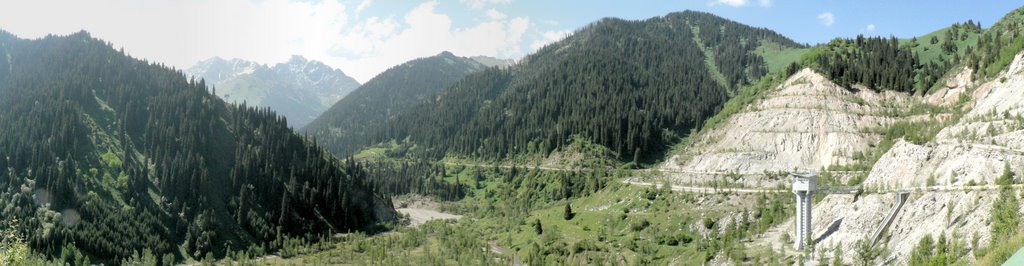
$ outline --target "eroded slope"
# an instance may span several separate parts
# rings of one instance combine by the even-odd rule
[[[711,175],[731,173],[743,176],[739,181],[749,185],[770,183],[780,181],[765,179],[762,173],[799,170],[818,170],[834,165],[846,165],[854,162],[854,152],[867,150],[878,141],[879,135],[871,130],[895,121],[893,109],[897,106],[907,106],[910,100],[908,95],[894,92],[877,92],[866,89],[848,89],[835,84],[819,74],[809,69],[804,69],[793,75],[764,98],[731,117],[721,126],[698,136],[682,155],[673,156],[661,168],[667,172],[672,172],[684,182],[699,182]]]

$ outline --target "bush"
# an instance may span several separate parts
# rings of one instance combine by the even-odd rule
[[[16,221],[11,221],[6,228],[0,231],[0,265],[23,265],[29,254],[29,250],[27,245],[23,240],[20,235],[15,229]]]
[[[703,220],[703,224],[706,229],[713,229],[716,223],[714,220],[709,217],[705,217]]]
[[[631,229],[636,232],[638,232],[643,230],[650,226],[650,222],[646,219],[642,219],[640,220],[635,222],[631,224]]]

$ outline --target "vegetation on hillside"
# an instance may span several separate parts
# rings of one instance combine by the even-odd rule
[[[946,234],[939,234],[938,238],[936,241],[930,233],[922,237],[911,253],[908,264],[912,266],[920,266],[933,265],[937,266],[964,263],[968,252],[968,247],[964,241],[965,238],[955,234],[951,237],[947,238]]]
[[[375,236],[351,235],[324,252],[314,247],[307,253],[281,261],[271,260],[271,264],[306,263],[372,263],[380,262],[404,265],[428,263],[439,264],[505,264],[518,261],[531,265],[572,264],[663,264],[667,263],[700,264],[716,261],[746,262],[782,265],[793,263],[795,258],[771,251],[746,247],[743,242],[781,222],[791,215],[791,195],[784,193],[738,195],[671,192],[666,186],[649,188],[624,185],[617,182],[621,177],[618,171],[602,172],[582,172],[489,167],[483,168],[448,166],[446,182],[466,184],[476,176],[483,176],[477,187],[467,186],[467,196],[460,200],[441,203],[441,209],[467,216],[457,222],[433,221],[419,227],[399,229],[384,235]],[[398,261],[393,254],[400,254]]]
[[[976,70],[980,77],[992,78],[1005,68],[1013,59],[1015,55],[1024,49],[1024,38],[1020,35],[1024,34],[1024,8],[1018,8],[1005,16],[982,34],[978,39],[977,47],[967,56],[966,65]]]
[[[152,254],[161,261],[170,262],[188,258],[220,257],[232,250],[255,248],[270,250],[279,248],[286,238],[311,237],[366,228],[387,216],[389,209],[359,164],[334,160],[323,149],[290,131],[284,118],[267,109],[226,104],[209,93],[203,81],[187,80],[181,72],[130,57],[84,32],[66,36],[50,36],[37,40],[24,40],[0,31],[0,43],[10,60],[0,60],[0,137],[0,201],[0,218],[20,220],[17,228],[31,249],[51,258],[71,254],[78,258],[92,258],[92,263],[114,263],[141,254]]]
[[[901,40],[894,37],[867,37],[860,35],[851,39],[838,38],[826,44],[812,48],[808,52],[803,54],[799,64],[816,69],[838,84],[848,88],[856,83],[875,90],[888,90],[922,94],[927,92],[946,76],[951,68],[960,64],[965,56],[971,54],[974,46],[978,45],[979,39],[982,29],[980,24],[973,21],[962,23],[956,23],[949,27],[923,36]]]
[[[382,125],[424,101],[433,98],[440,92],[468,74],[483,69],[483,65],[469,58],[457,57],[447,51],[436,56],[418,59],[388,69],[364,84],[331,107],[302,130],[314,136],[320,144],[338,157],[346,157],[370,144],[368,139]]]
[[[424,154],[435,158],[449,156],[491,159],[503,159],[522,154],[548,154],[570,144],[573,136],[580,136],[591,142],[607,147],[625,162],[652,160],[661,156],[670,145],[714,115],[728,98],[728,88],[716,81],[714,71],[705,64],[705,48],[714,54],[714,65],[730,86],[748,85],[767,73],[766,63],[754,52],[765,39],[788,48],[797,45],[772,31],[751,28],[704,13],[682,12],[643,21],[603,20],[585,27],[562,41],[546,46],[510,69],[491,69],[472,74],[450,87],[438,97],[403,114],[387,125],[374,141],[408,140],[423,145]]]
[[[876,37],[865,37],[861,35],[854,39],[836,39],[826,45],[818,47],[806,54],[803,63],[814,68],[834,82],[845,87],[849,87],[854,84],[860,84],[876,90],[891,90],[905,92],[912,92],[914,88],[914,76],[918,61],[917,57],[908,49],[901,48],[898,41],[895,37],[886,38]]]
[[[916,91],[920,93],[926,93],[942,87],[940,83],[951,70],[959,71],[953,68],[961,66],[966,54],[971,54],[978,41],[979,36],[983,31],[979,22],[969,21],[962,23],[955,23],[949,27],[926,35],[913,38],[909,40],[901,40],[901,45],[905,46],[917,56],[920,63],[916,79]]]
[[[415,159],[406,161],[374,160],[366,163],[371,181],[385,193],[391,195],[398,195],[413,194],[429,196],[442,201],[456,201],[463,198],[467,192],[479,187],[484,178],[481,169],[476,169],[468,178],[462,177],[451,178],[454,182],[447,181],[447,168],[443,165],[420,159]]]

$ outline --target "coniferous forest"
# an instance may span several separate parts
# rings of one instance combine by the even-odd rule
[[[503,159],[525,154],[547,155],[568,145],[575,135],[612,149],[624,161],[642,161],[662,153],[673,143],[688,134],[721,108],[733,87],[748,84],[767,73],[763,60],[752,52],[763,42],[773,42],[788,48],[799,45],[769,30],[749,27],[701,12],[688,11],[642,21],[605,19],[585,27],[563,40],[542,48],[509,69],[490,69],[472,74],[451,86],[435,99],[431,99],[396,118],[375,135],[374,142],[410,140],[424,146],[420,153],[434,158],[449,155],[491,159]]]
[[[227,104],[214,96],[203,81],[186,79],[180,71],[130,57],[84,32],[66,36],[50,36],[37,40],[24,40],[0,31],[0,53],[10,56],[0,62],[0,131],[0,189],[0,216],[20,220],[18,230],[28,236],[27,241],[33,250],[53,256],[75,254],[79,258],[99,258],[91,263],[113,263],[144,252],[170,262],[180,260],[179,245],[189,257],[221,256],[233,250],[275,250],[288,238],[328,236],[335,233],[362,229],[393,216],[393,210],[370,180],[363,166],[352,161],[337,161],[320,147],[289,130],[284,118],[267,109]]]
[[[887,90],[912,93],[925,93],[944,77],[953,66],[960,65],[963,56],[971,53],[976,44],[967,41],[971,36],[980,34],[982,27],[971,20],[962,24],[956,23],[942,31],[941,35],[934,35],[928,40],[912,39],[908,42],[902,42],[895,37],[867,37],[860,35],[852,39],[836,39],[826,44],[812,49],[800,63],[816,69],[838,84],[847,87],[857,84],[876,90]],[[928,60],[923,60],[916,50],[937,55]],[[932,51],[917,48],[927,41],[927,45],[936,48]],[[985,45],[985,38],[980,38],[978,45]]]
[[[433,97],[456,81],[473,72],[481,70],[486,67],[470,58],[459,57],[447,52],[432,57],[417,59],[389,69],[367,82],[348,96],[342,99],[303,129],[314,136],[321,145],[339,157],[345,157],[365,146],[371,144],[368,139],[377,128],[423,101]]]
[[[905,92],[913,90],[915,70],[919,62],[917,57],[913,55],[909,49],[900,48],[899,42],[895,37],[885,38],[877,37],[867,38],[861,35],[852,40],[838,39],[830,43],[822,54],[816,56],[814,64],[819,67],[819,70],[835,82],[845,87],[857,84],[880,90],[891,90]]]
[[[1024,124],[1017,96],[1024,77],[1014,60],[1024,49],[1024,8],[1018,8],[987,29],[973,19],[912,38],[857,36],[811,46],[795,42],[771,30],[746,25],[703,12],[683,11],[643,20],[602,19],[581,28],[546,45],[530,44],[532,53],[513,61],[482,57],[460,57],[448,51],[388,68],[342,99],[303,129],[288,128],[288,119],[269,108],[226,102],[217,96],[217,88],[166,65],[137,58],[85,31],[26,40],[0,29],[0,265],[305,265],[775,265],[818,264],[999,265],[1024,245],[1021,216],[1024,182],[1019,173],[1024,157],[1016,149]],[[794,205],[791,175],[809,169],[824,192],[816,202],[818,239],[791,239]],[[890,208],[890,219],[876,232],[874,222],[885,217],[870,210]],[[223,76],[252,73],[245,65],[229,65]],[[907,220],[942,215],[945,221],[907,225]],[[490,9],[487,24],[505,19],[506,14]],[[793,165],[793,173],[775,169],[780,164]],[[306,101],[285,95],[271,100]],[[917,242],[912,248],[898,241]]]

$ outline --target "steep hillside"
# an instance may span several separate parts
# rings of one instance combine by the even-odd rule
[[[303,130],[313,135],[318,142],[338,157],[345,157],[368,144],[368,139],[379,127],[420,103],[432,98],[453,83],[470,73],[482,70],[485,66],[473,59],[455,56],[449,52],[444,52],[436,56],[418,59],[393,67],[378,75],[332,106]]]
[[[890,91],[881,92],[865,89],[850,90],[834,83],[810,69],[804,69],[790,77],[777,87],[715,127],[704,131],[693,139],[681,155],[672,156],[661,169],[671,173],[681,182],[705,182],[717,180],[714,176],[738,175],[743,177],[735,181],[749,185],[764,186],[790,182],[785,179],[773,179],[769,173],[826,169],[831,166],[852,164],[856,162],[855,153],[867,151],[879,142],[881,135],[873,130],[889,125],[897,120],[893,116],[900,106],[907,106],[912,102],[909,95]]]
[[[213,96],[202,82],[186,79],[183,73],[131,58],[83,32],[67,36],[50,36],[37,40],[24,40],[0,31],[0,53],[6,56],[0,63],[0,154],[0,169],[7,169],[0,179],[0,217],[19,220],[18,226],[34,250],[52,256],[65,255],[91,258],[93,263],[117,264],[121,259],[140,254],[155,254],[167,263],[189,257],[224,256],[228,250],[274,250],[282,247],[287,238],[327,236],[333,233],[362,229],[393,216],[393,210],[366,178],[362,168],[352,162],[340,162],[287,127],[284,118],[265,108],[228,104]]]
[[[1000,74],[1013,59],[1016,54],[1024,48],[1024,38],[1020,38],[1024,30],[1024,8],[1018,8],[1005,16],[982,34],[978,39],[978,43],[973,52],[966,56],[967,59],[965,65],[976,71],[979,77],[987,78],[991,78]]]
[[[752,83],[768,72],[768,67],[755,52],[764,39],[788,47],[798,47],[795,43],[769,30],[753,28],[704,13],[688,11],[641,21],[606,19],[590,25],[563,40],[547,46],[508,69],[491,69],[471,75],[453,85],[438,97],[400,116],[388,125],[373,141],[380,142],[410,140],[424,154],[436,157],[450,156],[489,159],[507,159],[527,155],[546,156],[572,144],[575,137],[607,147],[622,161],[645,161],[660,157],[668,146],[715,114],[728,97],[730,88]]]
[[[339,70],[330,67],[321,62],[308,60],[300,56],[293,56],[289,61],[271,67],[237,59],[227,60],[215,57],[201,62],[185,71],[190,75],[204,79],[207,83],[216,88],[216,94],[229,102],[242,103],[263,107],[267,107],[288,118],[288,124],[295,128],[301,128],[313,120],[340,99],[357,88],[359,83]]]
[[[946,82],[925,99],[941,107],[915,119],[923,125],[937,126],[936,130],[907,127],[908,132],[926,132],[927,138],[900,138],[871,166],[863,187],[866,193],[855,195],[828,195],[815,205],[812,216],[816,220],[813,225],[817,246],[827,254],[840,247],[844,252],[865,250],[860,243],[870,240],[886,212],[894,205],[896,192],[909,193],[908,199],[873,249],[887,252],[877,253],[878,261],[900,264],[928,261],[944,264],[971,264],[994,250],[1017,250],[1021,244],[1007,241],[1010,237],[1019,233],[1020,202],[1024,159],[1024,98],[1021,90],[1024,86],[1024,56],[1018,43],[1024,43],[1017,33],[1022,30],[1024,9],[1017,9],[980,34],[977,49],[968,48],[960,65],[943,78]],[[773,243],[794,226],[791,221],[781,225],[764,236],[766,243]],[[1012,60],[1005,59],[1007,53],[1013,53]],[[993,43],[1012,44],[994,47]],[[855,260],[844,257],[848,263]]]
[[[781,53],[771,57],[776,68],[780,62],[790,62],[784,69],[771,69],[773,73],[752,86],[747,87],[727,104],[724,110],[708,121],[700,133],[690,138],[688,144],[677,148],[678,154],[670,157],[660,170],[672,172],[682,182],[719,182],[722,177],[729,176],[732,182],[755,186],[789,182],[778,178],[777,173],[814,170],[843,170],[837,181],[855,184],[862,181],[871,165],[901,137],[921,144],[930,139],[953,114],[942,107],[959,103],[963,90],[955,87],[970,83],[970,78],[952,73],[949,78],[942,77],[960,63],[977,40],[980,29],[972,22],[952,26],[921,37],[946,36],[944,41],[919,43],[919,38],[902,41],[897,39],[859,36],[852,39],[836,39],[826,44],[804,49],[795,48],[783,49],[766,44],[758,52],[774,51]],[[930,90],[937,92],[926,97],[914,97]]]
[[[1020,183],[1024,162],[1024,121],[1021,107],[1024,102],[1020,89],[1024,87],[1024,61],[1021,53],[996,80],[979,84],[964,83],[950,90],[972,92],[969,97],[972,108],[957,121],[941,129],[931,141],[918,144],[900,140],[874,164],[864,183],[867,195],[828,195],[813,210],[814,231],[818,233],[818,246],[830,250],[839,247],[847,251],[856,250],[857,241],[868,239],[894,201],[894,191],[903,191],[911,193],[907,202],[896,216],[885,237],[876,245],[890,252],[884,259],[906,264],[919,245],[919,240],[925,237],[949,239],[948,261],[971,262],[1005,237],[1013,231],[996,231],[997,221],[994,215],[1001,201],[1007,198],[999,190],[1008,190],[1012,197],[1017,198],[1020,191]],[[794,226],[791,221],[780,226],[775,233],[769,233],[766,239],[777,237]],[[1022,206],[1011,206],[1012,212],[1018,217]],[[965,69],[961,75],[970,76],[971,70]],[[1000,189],[1001,184],[1012,188]]]

